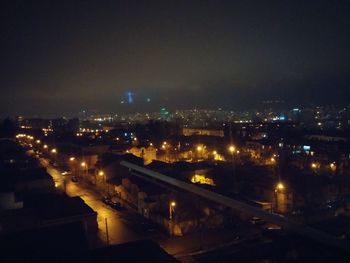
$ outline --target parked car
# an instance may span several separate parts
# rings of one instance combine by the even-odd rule
[[[101,201],[106,204],[109,205],[111,205],[111,201],[112,203],[111,199],[105,196],[103,197],[102,197]]]
[[[111,201],[110,204],[110,206],[116,210],[120,211],[124,209],[121,203],[119,202]]]

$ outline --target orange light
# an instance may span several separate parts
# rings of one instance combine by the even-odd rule
[[[283,190],[284,188],[284,186],[281,182],[277,184],[277,189],[279,190]]]

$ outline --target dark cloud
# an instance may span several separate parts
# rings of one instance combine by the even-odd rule
[[[8,1],[3,5],[1,23],[2,40],[1,47],[1,79],[2,94],[0,101],[2,114],[73,114],[84,108],[105,112],[117,112],[125,109],[119,105],[127,90],[132,90],[140,103],[134,105],[133,110],[156,109],[164,105],[170,108],[180,108],[193,106],[239,108],[251,106],[266,98],[283,98],[294,103],[301,103],[312,100],[316,103],[343,103],[349,100],[349,51],[350,5],[348,1],[292,1],[107,1]],[[152,98],[152,102],[143,104],[147,97]]]

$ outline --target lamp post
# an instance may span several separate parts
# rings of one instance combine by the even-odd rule
[[[102,177],[104,182],[105,188],[106,193],[107,191],[107,195],[109,195],[109,185],[107,184],[106,177],[106,173],[105,175],[104,171],[100,170],[98,174],[98,175]]]
[[[75,162],[76,158],[73,156],[72,155],[69,159],[69,166],[74,176],[75,176],[76,171]]]
[[[200,145],[199,144],[196,148],[198,155],[197,160],[200,161],[200,159],[204,158],[203,157],[204,146]]]
[[[283,183],[282,182],[278,182],[275,188],[274,195],[275,193],[275,208],[277,212],[281,212],[279,211],[282,210],[282,206],[279,206],[279,201],[281,201],[281,203],[285,201],[283,197],[282,199],[282,196],[278,196],[284,194],[285,187]]]
[[[176,204],[176,202],[175,201],[171,201],[169,204],[169,220],[170,236],[174,235],[173,234],[173,215]]]
[[[84,160],[81,164],[81,166],[85,172],[85,177],[87,174],[87,169],[88,169],[87,165],[85,161]]]
[[[165,161],[170,163],[171,162],[170,157],[170,149],[171,145],[165,141],[164,141],[161,147],[165,152]]]
[[[233,185],[234,183],[233,187],[234,191],[238,191],[238,187],[236,177],[236,172],[235,155],[236,147],[234,145],[230,145],[228,149],[231,154],[232,159],[233,175]]]

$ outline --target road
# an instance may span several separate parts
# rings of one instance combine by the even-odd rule
[[[48,160],[43,158],[39,158],[39,160],[40,164],[44,167],[46,167],[47,171],[51,176],[53,179],[56,188],[62,191],[64,191],[64,177],[61,173],[60,171],[59,171],[50,164]]]
[[[94,191],[94,188],[83,182],[73,183],[70,176],[64,177],[60,171],[51,165],[48,160],[41,158],[39,160],[42,166],[46,167],[48,172],[52,177],[55,183],[55,187],[60,191],[65,191],[70,196],[80,196],[88,206],[92,208],[97,213],[98,229],[99,227],[98,237],[105,243],[107,243],[106,226],[105,219],[107,218],[108,231],[109,235],[109,244],[118,244],[143,239],[152,239],[158,241],[160,241],[167,238],[163,234],[156,230],[148,231],[147,227],[143,227],[144,223],[143,218],[134,212],[124,210],[122,211],[117,211],[101,201],[101,196],[98,192]]]
[[[100,196],[95,192],[91,190],[86,186],[79,183],[74,183],[70,181],[66,185],[66,191],[69,196],[80,196],[85,202],[88,205],[99,215],[97,216],[99,231],[99,238],[106,242],[106,226],[105,219],[107,218],[108,231],[109,235],[109,244],[118,244],[141,239],[149,238],[153,239],[155,238],[159,239],[160,233],[151,233],[147,231],[147,229],[140,228],[138,222],[141,225],[142,220],[137,214],[126,211],[117,211],[102,202]]]

